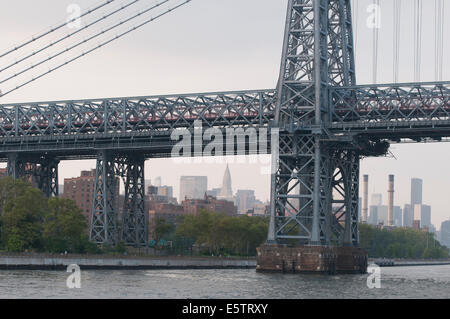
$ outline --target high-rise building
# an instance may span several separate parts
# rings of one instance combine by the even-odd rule
[[[182,176],[180,179],[180,200],[179,198],[180,203],[187,199],[203,199],[207,191],[207,176]]]
[[[441,226],[440,235],[440,243],[450,248],[450,220],[442,222]]]
[[[429,230],[431,226],[431,206],[421,204],[417,204],[415,205],[414,206],[414,220],[416,221],[420,221],[420,227],[425,228],[423,227],[427,227]]]
[[[423,181],[420,179],[416,178],[412,178],[411,181],[411,207],[413,207],[417,204],[422,204],[422,191]]]
[[[223,177],[223,180],[221,190],[219,195],[217,198],[222,200],[226,200],[234,202],[232,187],[231,175],[228,164],[227,166]]]
[[[386,226],[388,226],[388,206],[386,205],[380,205],[377,210],[378,216],[377,224],[381,224],[380,223]]]
[[[240,214],[246,214],[248,210],[253,209],[256,202],[254,191],[255,190],[238,190],[236,194],[236,199],[235,203],[237,207]]]
[[[394,226],[398,227],[402,227],[403,225],[403,219],[402,208],[399,206],[394,206]]]
[[[412,227],[413,215],[412,211],[411,206],[410,204],[405,204],[403,210],[403,227]]]
[[[378,223],[378,207],[380,206],[375,206],[371,205],[369,208],[370,211],[368,219],[368,223],[372,225],[377,225]]]

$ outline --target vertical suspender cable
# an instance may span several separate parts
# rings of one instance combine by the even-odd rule
[[[376,8],[376,22],[373,28],[373,83],[376,84],[377,82],[378,61],[378,50],[379,34],[379,30],[378,26],[380,22],[378,20],[380,17],[379,11],[380,7],[380,1],[378,0],[373,0],[373,3]]]
[[[393,22],[394,27],[393,40],[393,49],[394,47],[393,53],[394,57],[393,62],[393,82],[398,84],[399,80],[399,70],[400,48],[400,38],[401,16],[401,0],[394,0],[393,3],[394,7],[393,16],[394,21]]]
[[[422,35],[422,0],[415,0],[414,9],[414,43],[415,47],[414,58],[414,81],[418,82],[420,81],[421,73],[420,75],[421,67]]]
[[[435,80],[442,81],[443,75],[443,61],[444,35],[443,37],[445,19],[444,21],[445,16],[444,11],[444,2],[441,0],[435,0]]]

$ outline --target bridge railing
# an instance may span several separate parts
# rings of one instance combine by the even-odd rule
[[[18,137],[23,136],[110,133],[115,134],[120,133],[142,131],[168,131],[178,128],[193,128],[195,120],[201,120],[205,127],[265,126],[273,116],[275,105],[275,90],[208,93],[183,95],[138,97],[107,99],[33,103],[0,105],[0,137]]]
[[[413,123],[429,121],[437,121],[450,120],[450,82],[432,82],[430,83],[421,83],[374,85],[366,85],[350,87],[334,88],[330,89],[331,121],[334,125],[339,124],[359,124],[363,125],[380,124],[389,124],[393,125],[405,123]]]

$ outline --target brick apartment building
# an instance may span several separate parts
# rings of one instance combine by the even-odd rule
[[[80,208],[88,223],[90,222],[93,202],[94,195],[95,175],[95,169],[89,171],[82,171],[79,177],[71,178],[64,179],[64,194],[60,197],[71,199],[75,201],[76,205]],[[119,209],[119,180],[120,179],[116,178],[116,194],[114,198],[116,202],[115,205],[117,212]]]
[[[226,200],[219,200],[214,197],[205,195],[204,199],[188,199],[183,201],[182,204],[185,213],[188,214],[198,215],[199,211],[203,209],[213,212],[222,213],[231,216],[237,215],[237,208],[234,203]]]

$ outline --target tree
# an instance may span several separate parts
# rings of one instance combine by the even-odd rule
[[[230,216],[223,214],[210,212],[202,209],[197,216],[189,215],[179,222],[176,232],[176,237],[190,240],[203,249],[205,253],[219,255],[231,254],[238,255],[252,255],[256,254],[256,248],[265,241],[267,235],[268,223],[268,219],[255,217],[241,216]]]
[[[153,236],[154,241],[155,240],[157,246],[160,241],[163,238],[174,230],[174,225],[163,218],[157,218],[155,222],[155,226]]]
[[[86,242],[83,239],[87,232],[87,225],[86,220],[80,208],[78,208],[73,200],[55,197],[48,200],[48,210],[44,217],[43,232],[43,239],[46,250],[52,252],[80,252],[80,250],[84,250],[82,242]]]
[[[408,258],[412,259],[423,258],[448,258],[449,254],[449,250],[441,245],[434,239],[433,234],[409,228],[398,228],[391,230],[380,229],[371,225],[363,224],[360,227],[360,245],[367,250],[369,257],[378,258],[384,257],[397,258]]]
[[[13,183],[13,189],[9,191],[10,196],[3,199],[2,216],[2,240],[7,250],[19,252],[28,249],[36,249],[38,250],[42,248],[42,221],[47,208],[47,201],[43,193],[39,190],[31,187],[31,185],[25,185],[18,181],[17,184]]]

